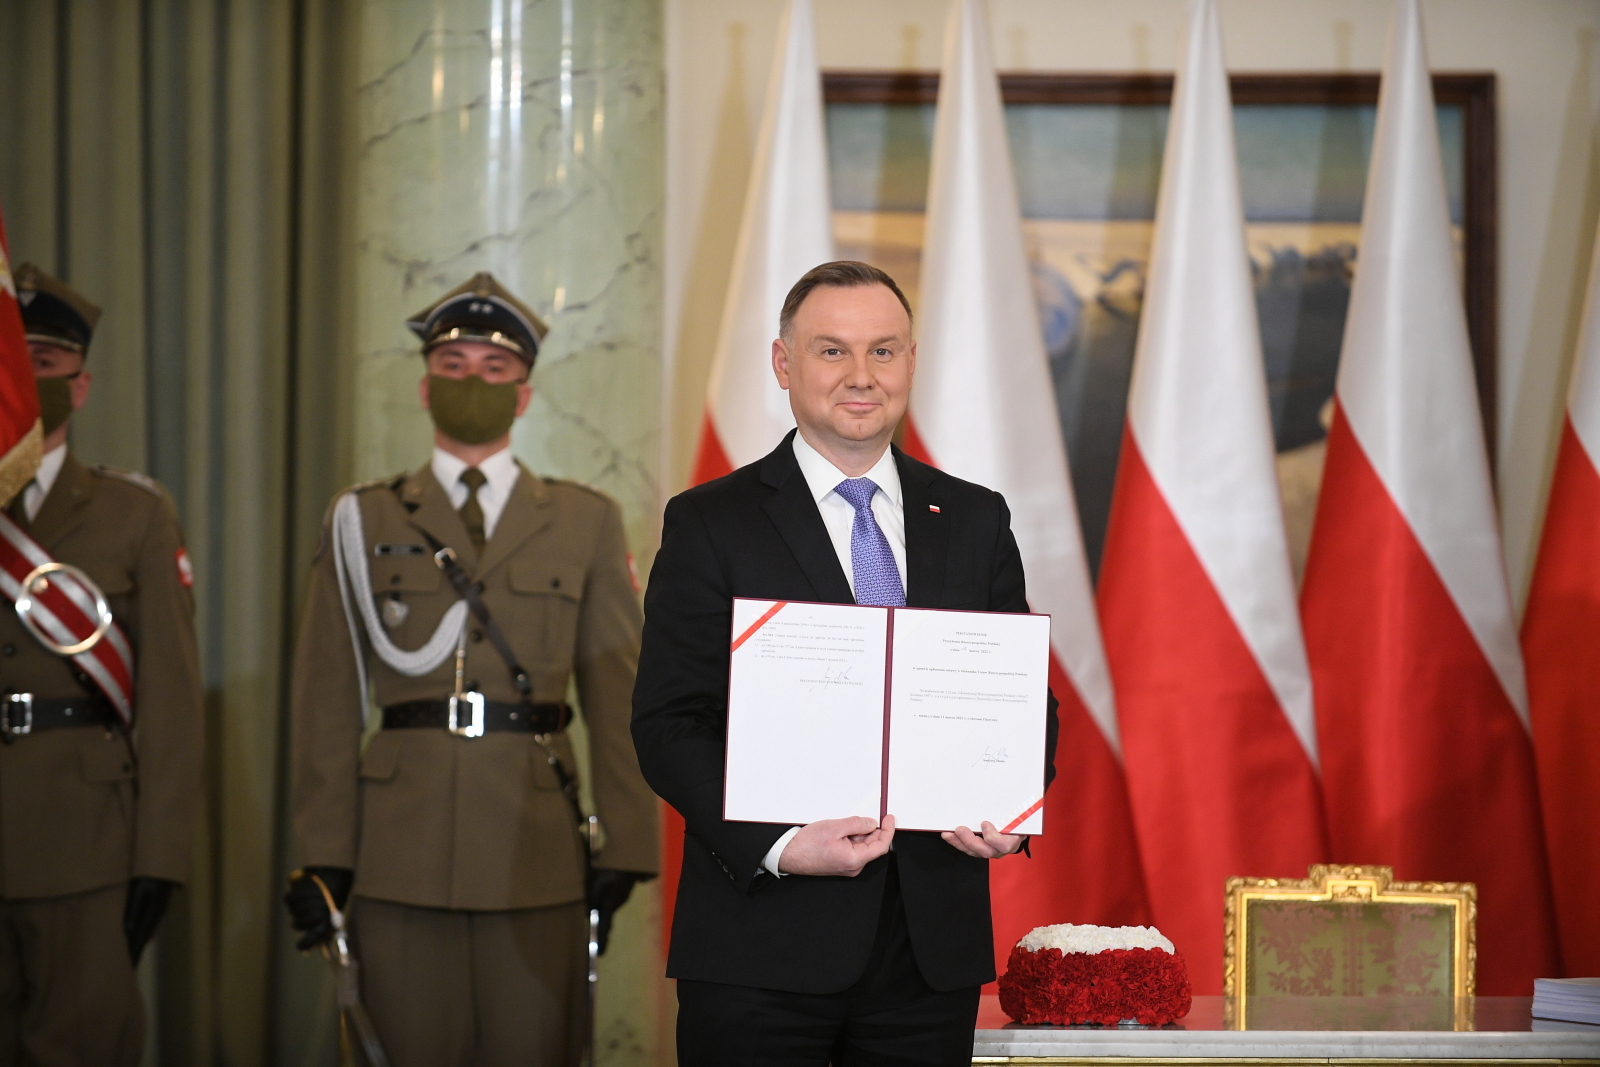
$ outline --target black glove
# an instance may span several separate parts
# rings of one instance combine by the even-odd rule
[[[593,869],[589,872],[586,896],[587,908],[599,910],[598,949],[602,955],[606,950],[615,913],[629,898],[635,884],[655,878],[654,874],[604,869]]]
[[[334,932],[331,913],[324,895],[312,877],[320,878],[332,896],[336,908],[343,912],[353,884],[354,872],[350,868],[313,866],[294,871],[289,877],[289,888],[283,899],[291,915],[291,925],[296,930],[305,932],[295,945],[299,950],[306,951],[330,939]]]
[[[137,967],[143,951],[155,932],[169,903],[171,895],[178,883],[165,879],[150,877],[135,877],[130,880],[124,914],[124,930],[132,964]]]

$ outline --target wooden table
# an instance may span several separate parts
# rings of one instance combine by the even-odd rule
[[[1447,1062],[1456,1067],[1472,1064],[1513,1063],[1523,1067],[1575,1064],[1600,1065],[1600,1027],[1531,1018],[1531,998],[1477,997],[1462,1003],[1456,1010],[1428,1011],[1400,998],[1308,998],[1274,1011],[1252,1009],[1252,1029],[1231,1028],[1221,996],[1196,997],[1188,1017],[1166,1027],[1029,1027],[1012,1023],[1000,1009],[997,996],[984,996],[981,1003],[974,1043],[974,1064],[1025,1064],[1067,1067],[1138,1067],[1145,1064],[1163,1067],[1221,1067],[1227,1065],[1306,1067],[1313,1064],[1385,1065]],[[1287,1022],[1285,1028],[1256,1028],[1258,1022],[1264,1026]]]

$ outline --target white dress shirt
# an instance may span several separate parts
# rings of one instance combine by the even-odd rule
[[[494,454],[477,465],[487,480],[478,490],[477,499],[483,513],[485,539],[492,538],[499,518],[509,498],[520,472],[510,449],[506,448]],[[432,470],[436,478],[448,495],[452,509],[459,511],[467,501],[469,489],[459,478],[468,466],[462,459],[436,447],[432,459]]]
[[[846,578],[854,595],[854,577],[851,552],[851,540],[855,508],[835,491],[839,483],[849,477],[815,449],[797,431],[793,443],[794,453],[821,515]],[[891,449],[887,448],[877,462],[863,477],[870,479],[879,487],[871,502],[873,514],[891,549],[904,588],[906,576],[905,520],[901,482]]]
[[[23,491],[23,504],[28,521],[32,523],[36,518],[63,465],[67,450],[66,444],[62,444],[46,453],[42,457],[36,474]]]
[[[849,477],[813,447],[797,431],[793,440],[794,453],[821,515],[846,578],[854,596],[854,578],[851,550],[851,538],[856,509],[835,491],[838,484]],[[871,501],[873,514],[891,549],[904,588],[906,580],[905,526],[902,487],[892,451],[886,447],[878,461],[864,476],[879,486]],[[800,829],[796,826],[780,837],[764,858],[762,867],[780,877],[787,876],[778,869],[782,852]]]

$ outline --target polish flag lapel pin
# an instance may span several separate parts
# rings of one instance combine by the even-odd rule
[[[941,513],[941,510],[939,506],[930,504],[928,507],[930,512],[937,514]]]

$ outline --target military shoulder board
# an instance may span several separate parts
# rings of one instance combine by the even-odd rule
[[[602,489],[592,484],[575,478],[546,476],[543,480],[550,484],[562,485],[582,490],[610,502],[611,497]]]
[[[138,472],[102,465],[96,465],[92,468],[97,474],[121,480],[135,485],[157,496],[163,495],[163,490],[158,482],[146,475]]]
[[[374,479],[353,485],[346,491],[357,495],[376,488],[382,488],[397,489],[404,481],[407,476],[406,472],[396,475]]]

